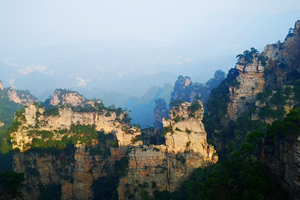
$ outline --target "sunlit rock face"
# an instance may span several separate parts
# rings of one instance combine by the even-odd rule
[[[26,144],[31,144],[33,137],[30,133],[33,128],[36,131],[40,131],[44,130],[51,131],[67,129],[69,130],[72,124],[91,125],[95,125],[95,129],[98,131],[104,131],[105,133],[109,133],[113,132],[116,136],[118,140],[120,146],[126,146],[131,144],[131,139],[137,135],[141,135],[140,130],[133,127],[130,135],[125,131],[122,125],[119,121],[116,121],[117,115],[113,112],[110,113],[110,116],[105,116],[107,112],[102,114],[95,112],[78,112],[74,111],[70,108],[58,108],[58,115],[53,116],[53,115],[48,116],[44,115],[45,109],[44,107],[40,107],[36,105],[32,104],[25,108],[22,118],[15,119],[22,122],[22,126],[19,127],[18,131],[11,133],[13,145],[13,148],[19,148],[21,151],[26,150]],[[60,134],[58,133],[53,136],[53,140],[61,140],[65,134]],[[125,113],[121,113],[118,117],[121,121],[123,118]],[[35,136],[41,139],[41,137]]]
[[[264,91],[264,82],[265,84],[264,75],[264,70],[265,68],[258,59],[260,54],[256,53],[253,58],[251,63],[246,64],[244,60],[240,59],[238,63],[242,63],[236,65],[236,70],[238,71],[238,75],[236,79],[239,84],[238,86],[229,86],[230,98],[230,102],[228,106],[228,118],[231,120],[235,120],[246,112],[248,108],[245,104],[253,104],[256,100],[256,95],[259,93]]]
[[[299,31],[300,21],[297,21],[293,30],[289,33],[284,41],[273,44],[267,45],[262,53],[254,53],[250,62],[245,62],[244,58],[240,58],[234,70],[238,72],[236,80],[239,84],[236,86],[229,86],[230,100],[227,111],[229,120],[234,120],[246,113],[252,108],[254,107],[256,112],[252,113],[252,119],[256,120],[259,119],[258,115],[260,108],[266,106],[261,104],[257,101],[257,94],[269,90],[273,90],[273,95],[280,89],[284,89],[300,77],[300,29]],[[287,114],[293,106],[295,102],[289,102],[284,108]],[[270,118],[265,121],[269,123],[275,120]],[[278,108],[270,106],[272,110],[277,110]]]
[[[50,101],[50,105],[55,106],[59,105],[68,104],[72,106],[77,107],[81,105],[85,102],[85,98],[81,95],[78,93],[74,91],[56,90],[55,90],[52,97]]]
[[[7,93],[10,100],[22,105],[25,106],[37,101],[37,98],[33,97],[29,92],[27,89],[27,91],[15,90],[11,87],[7,89]]]
[[[164,119],[163,121],[166,144],[164,145],[152,145],[148,146],[132,147],[129,154],[129,167],[127,176],[120,179],[120,183],[118,189],[120,199],[130,199],[130,197],[134,197],[134,199],[141,199],[140,193],[144,190],[148,191],[151,196],[155,190],[164,191],[162,190],[174,191],[180,187],[184,181],[188,179],[195,169],[208,166],[219,161],[214,147],[206,143],[206,133],[202,122],[203,114],[203,106],[200,100],[194,103],[192,108],[192,103],[183,103],[171,109],[170,114],[171,119]]]
[[[129,128],[127,123],[123,123],[123,119],[127,117],[128,113],[124,111],[116,112],[107,110],[99,111],[81,111],[68,107],[64,107],[56,108],[58,113],[50,114],[46,114],[47,112],[43,106],[36,104],[31,104],[15,116],[15,122],[20,123],[15,131],[10,132],[13,149],[19,149],[20,153],[15,153],[13,166],[15,171],[19,173],[25,173],[26,180],[25,185],[22,191],[27,199],[36,199],[40,196],[39,185],[40,181],[45,187],[49,184],[60,184],[62,189],[62,199],[88,199],[93,197],[93,190],[92,186],[95,180],[101,177],[106,177],[115,176],[114,168],[115,162],[126,156],[126,150],[132,146],[141,144],[141,140],[133,142],[133,138],[141,134],[140,129],[134,127]],[[35,139],[50,141],[62,141],[67,138],[76,137],[80,137],[85,134],[84,130],[80,133],[73,133],[71,127],[75,125],[85,125],[104,133],[104,135],[111,134],[109,141],[102,141],[98,138],[92,139],[90,144],[78,141],[73,149],[68,148],[54,151],[41,149],[40,152],[33,149],[31,145]],[[46,137],[39,133],[43,131],[50,131],[53,135]],[[112,147],[110,142],[118,141]]]
[[[128,172],[122,176],[119,181],[118,190],[119,199],[127,199],[133,196],[137,199],[141,199],[140,193],[143,189],[148,191],[151,195],[156,190],[163,190],[174,191],[182,185],[198,167],[204,167],[217,162],[218,158],[213,147],[206,142],[206,133],[202,123],[203,113],[202,102],[198,101],[193,104],[193,109],[191,103],[184,103],[174,108],[169,112],[172,114],[171,119],[164,119],[164,127],[172,125],[172,129],[167,129],[171,132],[165,132],[166,141],[166,145],[142,145],[141,140],[135,140],[141,133],[139,128],[128,128],[124,131],[124,126],[116,118],[116,113],[110,112],[111,116],[105,116],[105,113],[100,114],[96,112],[78,112],[74,111],[70,108],[62,108],[58,109],[58,114],[54,116],[50,115],[46,117],[44,107],[33,104],[26,107],[21,115],[16,116],[16,121],[22,122],[17,131],[11,133],[12,141],[14,149],[18,148],[22,152],[14,154],[14,171],[25,174],[26,179],[23,193],[27,199],[36,199],[40,196],[39,183],[41,183],[45,186],[49,184],[60,184],[62,189],[62,199],[86,199],[94,197],[93,183],[99,178],[104,177],[114,177],[116,173],[115,168],[115,163],[125,157],[128,157],[128,165],[123,168]],[[109,147],[109,155],[91,153],[90,149],[98,145],[99,141],[95,140],[93,145],[89,146],[83,143],[77,143],[70,154],[68,150],[64,150],[57,154],[46,153],[30,151],[30,145],[34,138],[42,138],[42,135],[32,134],[31,130],[40,131],[45,130],[55,132],[51,140],[61,140],[66,136],[70,136],[74,133],[59,133],[60,130],[69,130],[73,123],[84,125],[94,125],[95,129],[107,133],[113,133],[118,142],[118,148]],[[121,113],[118,117],[122,119],[125,113]],[[186,131],[179,131],[181,129]]]

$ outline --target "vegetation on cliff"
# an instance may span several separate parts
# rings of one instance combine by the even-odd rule
[[[197,169],[190,179],[185,182],[182,187],[182,190],[171,193],[167,191],[160,192],[156,191],[154,194],[156,200],[179,199],[177,200],[184,199],[190,200],[197,199],[217,199],[221,200],[230,199],[271,199],[287,199],[287,195],[276,183],[274,176],[258,161],[259,150],[259,145],[262,138],[269,138],[273,140],[285,138],[293,134],[300,135],[300,108],[296,108],[289,113],[282,121],[278,120],[272,123],[265,132],[257,131],[250,132],[245,136],[240,135],[239,138],[236,138],[230,141],[230,145],[227,146],[229,150],[227,159],[217,163],[217,164],[202,169],[202,168]]]
[[[7,170],[0,174],[0,199],[14,199],[21,198],[21,200],[23,196],[21,191],[20,190],[21,185],[22,187],[22,182],[24,182],[24,174],[22,173],[17,173]]]

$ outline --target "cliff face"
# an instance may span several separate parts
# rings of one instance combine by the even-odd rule
[[[184,103],[171,109],[170,112],[171,119],[165,119],[163,120],[166,145],[156,145],[137,147],[132,148],[129,155],[129,167],[127,176],[120,179],[120,183],[118,189],[120,199],[131,199],[129,198],[140,199],[145,198],[144,195],[151,196],[155,190],[163,191],[162,190],[174,191],[179,188],[182,184],[197,168],[206,166],[217,162],[218,158],[214,149],[213,146],[207,144],[206,139],[206,133],[202,124],[203,112],[203,106],[200,100],[192,104],[190,103]]]
[[[256,100],[256,95],[264,91],[264,70],[265,68],[262,63],[259,59],[260,54],[255,53],[250,63],[247,63],[244,58],[240,58],[236,67],[237,72],[238,70],[238,76],[235,80],[239,83],[238,86],[229,86],[230,98],[230,102],[228,106],[228,118],[235,121],[239,117],[247,111],[249,110],[246,104],[253,104]]]
[[[114,166],[117,161],[126,156],[126,149],[131,146],[141,144],[141,141],[133,141],[134,138],[141,134],[140,129],[134,127],[129,129],[127,122],[128,113],[117,109],[109,109],[105,108],[97,101],[88,101],[87,105],[94,105],[94,107],[82,108],[71,108],[67,105],[46,110],[44,107],[35,103],[25,107],[16,113],[13,128],[10,134],[13,148],[20,150],[20,153],[15,153],[13,166],[15,171],[19,173],[25,173],[26,181],[23,189],[23,193],[27,199],[36,199],[40,196],[39,187],[39,181],[45,186],[51,184],[57,184],[61,186],[63,195],[61,199],[88,199],[93,197],[94,193],[92,185],[99,177],[106,177],[115,176]],[[73,142],[76,147],[71,147]]]
[[[95,125],[95,131],[104,131],[105,133],[109,133],[113,132],[116,136],[118,140],[120,146],[126,146],[131,144],[131,139],[138,134],[140,135],[140,132],[136,129],[129,130],[134,134],[129,134],[124,130],[128,128],[120,123],[124,117],[125,113],[121,113],[118,117],[119,121],[116,120],[117,116],[116,112],[110,112],[110,116],[106,116],[108,111],[102,114],[95,112],[78,112],[74,111],[70,108],[58,108],[58,115],[49,115],[51,116],[44,115],[46,109],[33,104],[25,108],[21,118],[15,119],[22,122],[22,127],[19,127],[18,131],[11,133],[12,138],[12,143],[13,148],[19,148],[21,151],[26,150],[26,146],[32,143],[32,139],[36,137],[41,139],[41,136],[32,135],[31,130],[37,131],[41,131],[45,130],[50,131],[59,131],[65,129],[69,130],[73,124],[90,125]],[[61,140],[66,134],[55,133],[53,136],[53,140]]]
[[[278,43],[266,46],[263,52],[260,54],[255,51],[245,51],[243,55],[238,55],[239,59],[237,64],[234,70],[238,72],[238,76],[236,77],[237,85],[229,86],[230,100],[227,111],[228,117],[230,120],[234,120],[246,113],[253,107],[256,111],[252,116],[252,119],[262,119],[259,115],[260,109],[266,106],[272,110],[279,111],[283,106],[286,112],[287,112],[295,105],[291,96],[292,101],[287,105],[278,106],[271,102],[265,101],[264,103],[257,100],[257,94],[262,93],[268,90],[272,91],[269,95],[269,100],[280,90],[284,89],[291,84],[295,82],[300,76],[300,30],[299,32],[300,21],[297,21],[293,30],[287,36],[283,43],[278,42]],[[270,117],[266,121],[269,123],[273,121],[277,117]]]
[[[40,196],[39,183],[41,183],[45,186],[52,184],[56,184],[60,186],[62,191],[62,195],[61,199],[65,200],[78,199],[87,200],[85,199],[93,198],[94,194],[93,188],[92,186],[95,180],[100,177],[109,177],[114,175],[114,169],[115,161],[120,160],[124,154],[117,149],[111,148],[108,150],[112,153],[107,157],[102,154],[95,154],[91,155],[89,151],[86,150],[87,146],[85,145],[77,145],[74,153],[68,155],[67,151],[63,151],[59,154],[55,155],[48,154],[44,154],[40,152],[18,153],[14,155],[14,171],[20,173],[24,173],[26,180],[22,191],[25,196],[25,199],[36,199]]]
[[[24,91],[20,90],[15,90],[11,87],[7,89],[7,93],[10,100],[15,102],[16,103],[23,105],[23,106],[28,105],[32,103],[37,101],[37,98],[36,98],[30,94],[28,90]]]
[[[11,130],[12,144],[14,149],[18,148],[20,152],[14,154],[14,171],[25,174],[26,179],[23,193],[27,199],[37,199],[40,194],[40,183],[45,186],[55,184],[62,188],[62,199],[86,199],[100,197],[97,193],[98,187],[108,187],[97,185],[102,180],[116,180],[115,185],[119,182],[117,192],[120,199],[130,199],[133,195],[137,199],[146,194],[151,195],[156,190],[165,190],[173,191],[179,188],[182,184],[193,172],[197,167],[204,167],[213,163],[217,162],[218,158],[213,147],[207,144],[205,131],[202,123],[203,113],[202,102],[190,103],[185,103],[171,110],[172,115],[171,120],[165,120],[164,125],[167,129],[165,136],[167,145],[142,145],[142,138],[140,128],[129,127],[126,121],[128,114],[117,109],[103,108],[100,104],[88,102],[94,106],[72,107],[65,105],[49,109],[35,103],[28,106],[16,113],[15,121]],[[158,132],[153,132],[153,136],[157,137]]]
[[[74,107],[77,107],[83,104],[85,101],[84,97],[78,93],[73,91],[61,90],[55,90],[51,99],[50,100],[50,105],[55,106],[66,104],[68,104]]]
[[[25,105],[29,105],[29,104],[34,102],[37,101],[37,98],[30,94],[31,93],[27,90],[23,91],[24,90],[14,90],[14,89],[10,87],[8,88],[4,88],[1,81],[0,82],[0,132],[5,132],[8,127],[10,126],[14,119],[14,112],[15,112],[21,107]],[[6,141],[3,142],[6,143]]]
[[[51,98],[47,99],[44,104],[47,107],[52,107],[64,105],[69,105],[73,107],[84,107],[88,105],[90,106],[94,106],[96,102],[97,103],[101,103],[101,101],[99,100],[89,100],[85,99],[82,95],[75,91],[63,89],[56,89],[53,94]]]
[[[238,60],[236,67],[230,70],[226,78],[217,89],[212,92],[211,98],[208,104],[208,117],[207,122],[211,122],[209,129],[220,151],[230,140],[238,140],[236,134],[237,133],[246,135],[248,131],[252,131],[256,129],[266,129],[266,123],[269,124],[278,119],[282,120],[290,110],[300,105],[299,93],[300,63],[300,21],[297,21],[294,28],[282,43],[280,42],[271,45],[267,45],[262,53],[258,53],[256,49],[252,48],[237,56]],[[287,138],[273,139],[274,141],[267,139],[262,142],[260,160],[274,174],[275,174],[279,183],[297,199],[300,199],[299,192],[299,181],[297,177],[299,176],[298,164],[299,156],[299,135],[295,134]],[[242,127],[244,123],[246,126],[250,124],[247,128]],[[226,150],[220,153],[226,154]]]
[[[300,192],[299,171],[299,167],[300,162],[299,158],[300,154],[300,140],[299,135],[293,135],[286,139],[279,139],[273,142],[268,141],[264,141],[261,151],[260,156],[260,160],[266,167],[267,165],[268,170],[274,174],[278,182],[284,190],[290,192],[291,199],[300,199]]]

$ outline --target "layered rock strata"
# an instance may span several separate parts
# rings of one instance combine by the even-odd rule
[[[261,54],[254,52],[250,55],[251,59],[241,56],[234,70],[238,72],[238,75],[235,80],[236,80],[238,84],[233,86],[229,86],[230,100],[227,111],[228,117],[231,120],[235,120],[253,108],[257,111],[252,116],[253,121],[259,119],[258,114],[261,108],[265,106],[260,103],[257,99],[257,94],[261,93],[267,90],[272,90],[273,95],[281,89],[284,89],[287,85],[292,84],[300,77],[300,29],[299,31],[300,23],[299,19],[295,24],[294,29],[289,33],[284,41],[269,45],[266,46]],[[286,114],[295,102],[287,102],[291,106],[285,105]],[[280,108],[270,105],[272,110],[279,110]],[[269,118],[266,122],[271,123],[274,119]]]
[[[128,199],[132,198],[137,199],[142,199],[143,193],[144,195],[146,190],[148,195],[151,196],[155,190],[163,191],[162,190],[174,191],[180,187],[184,181],[188,179],[195,169],[207,166],[217,162],[219,160],[214,147],[208,144],[206,140],[206,133],[202,122],[203,114],[203,106],[200,100],[192,104],[187,102],[171,109],[170,112],[171,119],[165,119],[163,120],[166,145],[152,145],[148,146],[132,147],[129,156],[129,167],[127,176],[120,179],[120,183],[118,188],[119,194],[119,199]]]
[[[13,148],[21,151],[14,154],[14,171],[25,174],[26,179],[23,193],[27,199],[36,199],[40,196],[39,189],[39,182],[46,186],[49,184],[57,184],[61,185],[63,195],[61,199],[81,199],[83,200],[93,198],[93,190],[92,186],[95,180],[100,177],[115,176],[114,167],[115,162],[125,156],[126,149],[132,146],[141,144],[141,141],[132,141],[135,137],[141,134],[140,129],[134,127],[129,128],[127,124],[121,123],[122,119],[129,114],[125,112],[118,113],[106,110],[90,112],[79,112],[67,107],[57,108],[57,112],[49,113],[44,107],[37,104],[32,104],[24,108],[24,110],[15,116],[15,124],[18,124],[17,130],[10,133]],[[46,146],[37,151],[32,147],[32,143],[38,141],[49,142],[46,144],[52,144],[56,141],[60,142],[72,138],[82,138],[75,143],[75,147],[70,149],[68,146],[65,150],[42,149],[47,147]],[[78,131],[74,134],[71,127],[79,125],[85,127],[87,126],[97,131],[103,132],[105,141],[95,138],[91,140],[91,144],[87,145],[83,141],[88,140],[89,136],[85,134],[84,129]],[[51,135],[44,135],[40,133],[46,133]],[[108,140],[106,139],[108,134],[110,135]]]
[[[246,63],[243,58],[239,59],[237,66],[236,64],[236,69],[238,72],[238,76],[235,80],[239,83],[238,86],[229,86],[230,98],[230,102],[228,106],[228,118],[231,120],[236,120],[240,116],[247,112],[247,108],[246,104],[253,104],[256,100],[256,95],[264,91],[264,82],[265,84],[264,76],[264,72],[265,68],[259,59],[260,54],[255,53],[251,62],[252,63]]]
[[[45,111],[44,107],[37,106],[36,104],[32,104],[24,108],[24,112],[21,117],[15,119],[23,123],[18,129],[18,131],[11,133],[12,141],[12,148],[18,148],[22,151],[26,150],[26,146],[31,143],[34,137],[41,139],[41,136],[32,136],[31,130],[40,131],[46,130],[49,131],[57,131],[65,129],[69,130],[73,124],[88,125],[95,125],[96,131],[104,131],[105,133],[109,133],[113,132],[115,134],[119,144],[119,146],[127,146],[131,144],[131,139],[137,135],[141,135],[140,130],[134,127],[129,130],[126,125],[122,126],[122,123],[116,120],[117,116],[116,112],[110,112],[110,116],[107,116],[107,111],[101,114],[97,112],[77,112],[72,110],[72,108],[58,108],[58,115],[49,115],[51,116],[44,115]],[[53,140],[61,140],[63,136],[67,135],[58,133],[53,135]],[[126,113],[122,113],[117,117],[121,121]],[[128,134],[129,131],[132,134]]]

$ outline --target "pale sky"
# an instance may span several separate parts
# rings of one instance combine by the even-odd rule
[[[0,40],[1,48],[25,48],[54,45],[84,41],[107,39],[117,40],[138,39],[167,40],[177,40],[188,39],[187,31],[193,32],[191,26],[203,27],[203,30],[192,36],[200,38],[209,34],[209,30],[213,30],[217,26],[216,22],[230,19],[227,23],[234,23],[234,19],[242,15],[260,16],[263,15],[276,15],[293,10],[300,10],[300,0],[195,0],[0,0]]]

